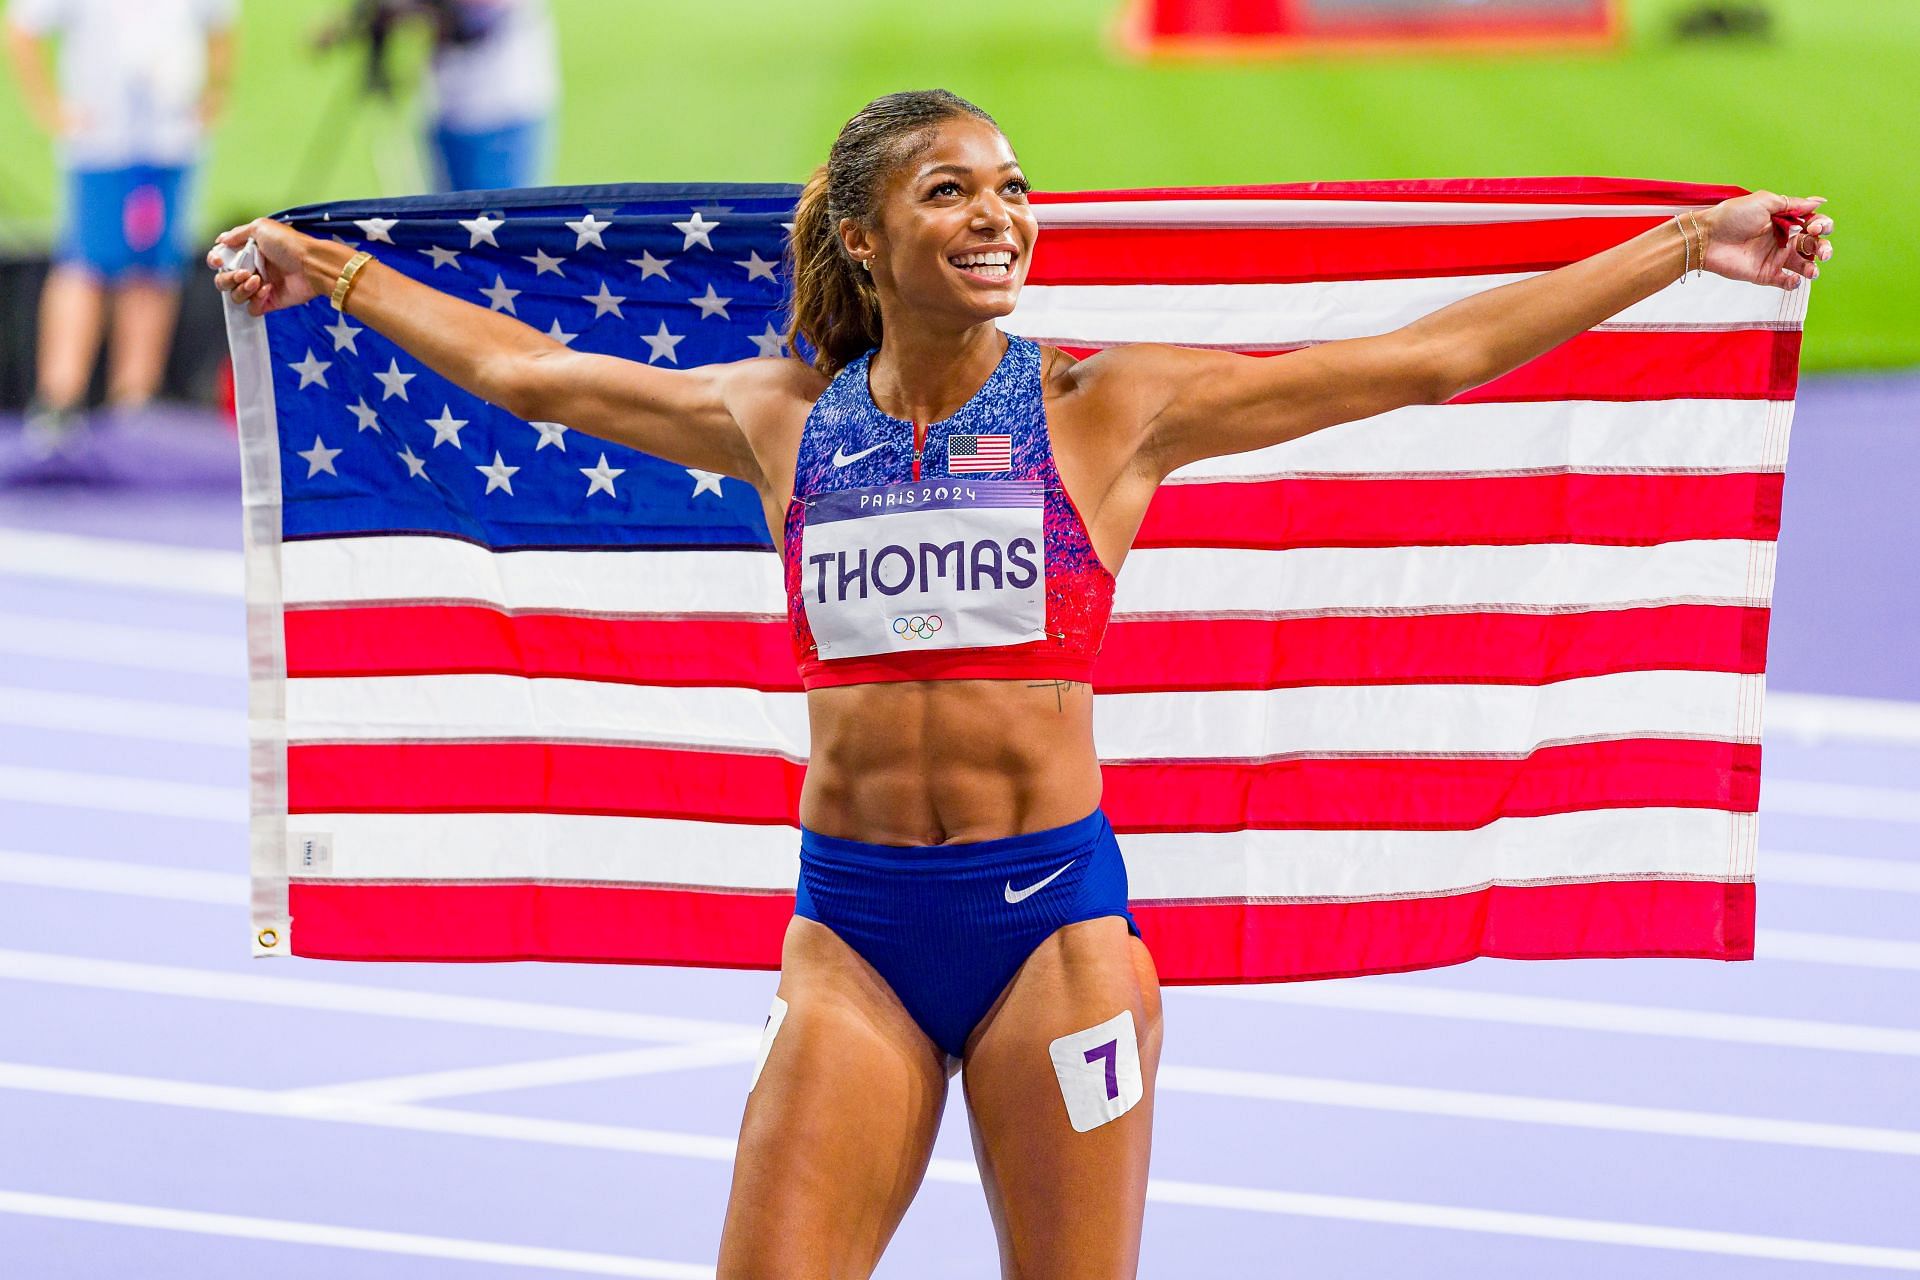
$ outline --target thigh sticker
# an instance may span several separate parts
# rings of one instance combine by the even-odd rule
[[[1056,1039],[1048,1047],[1073,1129],[1084,1132],[1121,1117],[1143,1098],[1143,1087],[1135,1026],[1131,1010],[1123,1010],[1119,1015],[1095,1027]]]
[[[756,1087],[769,1055],[771,1048],[783,1022],[789,1007],[786,1001],[776,995],[773,999],[764,1027],[758,1053],[749,1086],[749,1093]]]

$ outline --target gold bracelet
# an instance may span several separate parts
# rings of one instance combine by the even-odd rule
[[[1684,284],[1691,269],[1693,242],[1688,230],[1685,220],[1685,214],[1675,216],[1676,229],[1680,232],[1683,242],[1683,266],[1679,281]]]
[[[348,259],[335,283],[331,295],[331,302],[336,311],[344,312],[347,299],[361,270],[373,259],[373,255],[365,250],[357,252]]]

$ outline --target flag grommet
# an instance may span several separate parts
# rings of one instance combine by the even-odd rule
[[[266,928],[259,931],[257,935],[257,942],[263,948],[270,949],[276,947],[279,941],[279,936],[276,930],[271,928]]]

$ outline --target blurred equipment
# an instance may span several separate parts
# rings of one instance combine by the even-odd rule
[[[1437,47],[1558,47],[1613,44],[1619,29],[1619,0],[1132,0],[1122,18],[1121,40],[1133,52],[1147,56],[1206,57],[1292,56],[1345,51],[1375,51],[1406,47],[1427,51]]]
[[[1727,38],[1770,39],[1774,33],[1772,12],[1766,5],[1758,3],[1737,3],[1717,2],[1695,5],[1675,15],[1672,28],[1675,36],[1681,39],[1723,39]]]

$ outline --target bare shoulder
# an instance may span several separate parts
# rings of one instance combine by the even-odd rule
[[[790,357],[757,357],[710,368],[718,370],[720,394],[758,463],[764,490],[775,494],[791,489],[792,465],[809,412],[831,380],[801,359]]]

